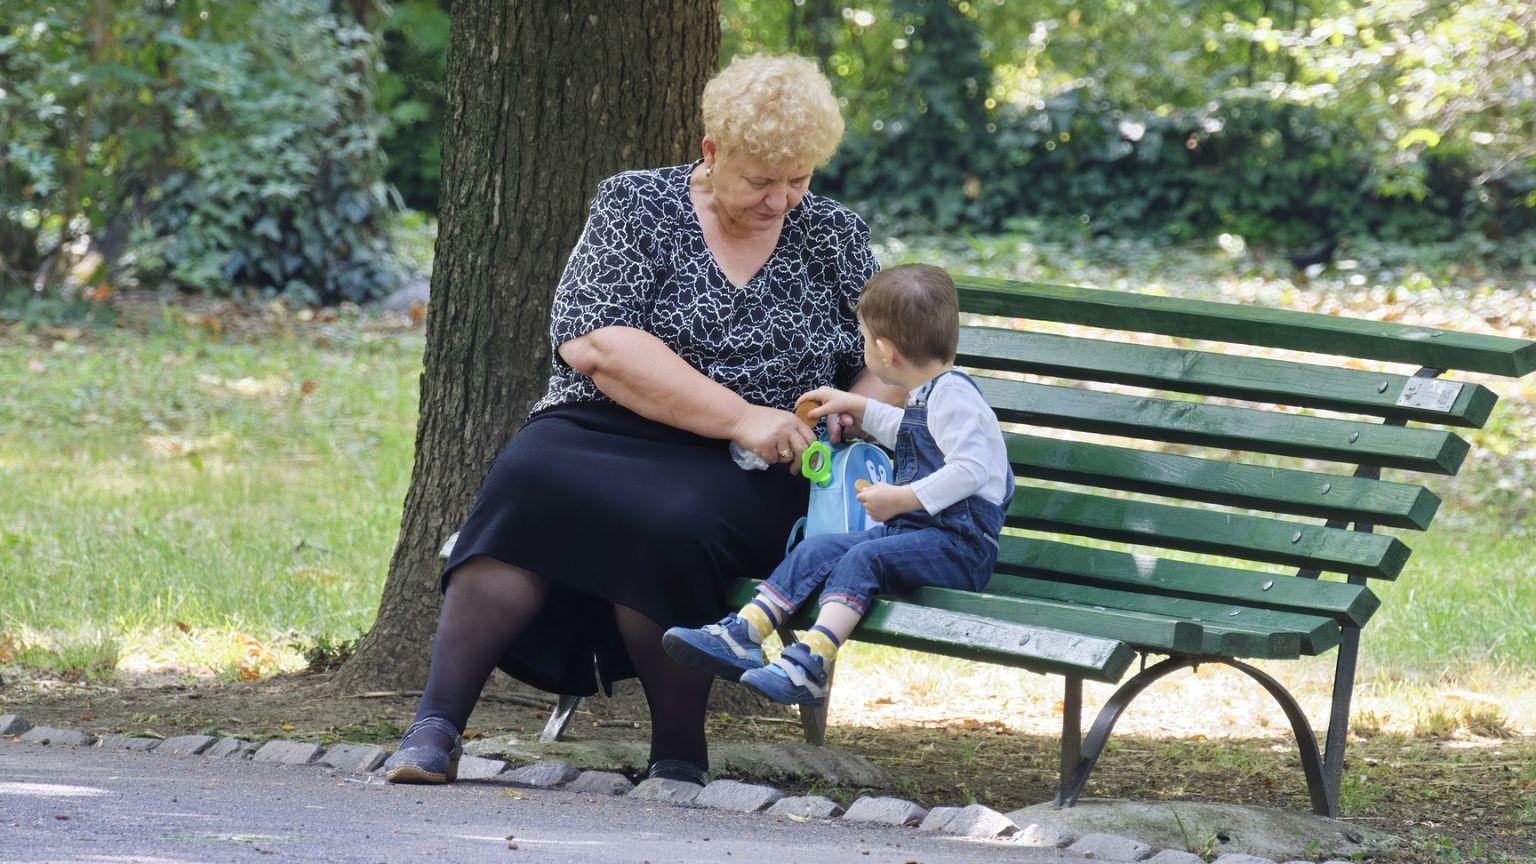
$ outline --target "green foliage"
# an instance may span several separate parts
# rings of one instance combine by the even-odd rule
[[[436,214],[441,172],[441,132],[445,99],[446,53],[449,37],[449,16],[438,0],[401,0],[392,6],[381,26],[382,58],[386,69],[380,73],[376,89],[377,106],[386,127],[380,138],[389,163],[385,179],[400,192],[406,205],[414,210]]]
[[[80,277],[89,284],[104,275],[161,280],[206,293],[233,294],[250,290],[309,303],[367,299],[391,288],[395,278],[382,228],[395,203],[385,182],[371,91],[378,44],[361,22],[323,0],[217,3],[205,0],[178,3],[30,2],[15,3],[0,44],[0,72],[17,87],[0,102],[0,123],[7,141],[6,179],[0,198],[0,254],[16,282],[58,282],[88,241],[95,272]]]
[[[1448,4],[1398,0],[1367,4],[1344,0],[1230,0],[1218,4],[1171,0],[1042,0],[1024,7],[987,0],[867,0],[856,5],[725,0],[724,52],[789,49],[819,57],[844,103],[850,130],[842,151],[817,184],[878,219],[951,230],[987,231],[1025,215],[1063,216],[1081,222],[1089,232],[1196,237],[1224,231],[1285,246],[1311,245],[1330,233],[1435,243],[1457,235],[1508,240],[1536,229],[1536,100],[1531,99],[1529,70],[1536,62],[1536,9],[1513,10],[1493,0]]]

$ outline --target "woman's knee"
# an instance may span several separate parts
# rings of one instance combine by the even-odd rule
[[[542,598],[545,590],[545,582],[540,576],[486,556],[476,556],[454,569],[448,582],[446,600],[455,603],[507,603],[536,602]]]

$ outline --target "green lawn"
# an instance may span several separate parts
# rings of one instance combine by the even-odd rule
[[[377,327],[354,315],[326,324],[290,321],[220,334],[167,311],[148,328],[88,330],[83,334],[16,327],[0,332],[0,665],[11,662],[99,674],[171,667],[193,673],[251,677],[302,665],[305,649],[358,635],[371,621],[393,544],[411,464],[422,332]],[[1504,382],[1500,421],[1489,431],[1469,435],[1477,447],[1470,462],[1491,459],[1503,476],[1474,471],[1451,487],[1438,524],[1428,534],[1402,534],[1416,553],[1400,583],[1377,585],[1384,606],[1367,632],[1367,671],[1381,683],[1495,681],[1536,693],[1536,584],[1523,475],[1502,495],[1483,494],[1530,461],[1532,395]],[[889,258],[942,257],[938,250],[885,250]],[[1092,268],[1066,275],[1085,283],[1113,281]]]
[[[357,634],[372,620],[410,472],[422,340],[419,333],[368,333],[351,323],[295,331],[265,331],[259,341],[215,336],[202,328],[167,325],[148,335],[106,329],[73,341],[31,337],[0,341],[0,626],[17,643],[42,648],[55,644],[87,657],[115,651],[132,666],[176,664],[228,674],[267,672],[295,663],[296,651],[319,640]]]

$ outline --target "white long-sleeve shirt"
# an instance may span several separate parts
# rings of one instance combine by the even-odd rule
[[[973,385],[957,376],[944,373],[930,387],[926,383],[912,392],[907,404],[914,407],[926,389],[928,430],[944,456],[944,465],[934,472],[909,484],[926,511],[932,516],[973,494],[1000,506],[1008,494],[1009,471],[1006,450],[996,416]],[[900,408],[870,399],[862,423],[863,430],[889,449],[894,449],[904,410]]]

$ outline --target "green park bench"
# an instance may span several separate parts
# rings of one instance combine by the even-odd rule
[[[1487,421],[1497,396],[1480,384],[1443,379],[1449,369],[1519,378],[1536,368],[1536,342],[1261,307],[1100,290],[965,277],[958,280],[962,310],[987,325],[962,327],[958,363],[969,369],[1003,423],[1031,429],[1004,434],[1018,480],[996,570],[984,594],[930,588],[877,600],[855,639],[1065,677],[1058,806],[1075,805],[1119,717],[1138,694],[1172,672],[1214,662],[1250,675],[1276,699],[1294,729],[1313,810],[1336,816],[1360,633],[1380,603],[1369,580],[1399,578],[1411,550],[1377,527],[1426,530],[1441,501],[1421,484],[1380,480],[1381,469],[1454,476],[1470,447],[1448,427],[1479,428]],[[1272,661],[1320,655],[1338,648],[1326,742],[1322,747],[1297,701],[1275,678],[1244,660]],[[1118,331],[1304,352],[1336,358],[1305,362],[999,327],[993,317],[1048,321]],[[1081,725],[1083,680],[1120,683],[1139,654],[1143,666],[1109,698],[1085,737]],[[1201,448],[1196,456],[1068,439],[1052,429]],[[1223,565],[1083,545],[1073,537],[1217,556]],[[580,699],[564,696],[549,719],[544,740],[558,739]],[[1403,364],[1418,370],[1406,375],[1347,368],[1346,357]],[[801,712],[808,740],[823,742],[825,710]],[[732,587],[732,603],[745,603],[757,584],[744,579]],[[1071,384],[1123,385],[1153,392],[1143,395]],[[1316,463],[1335,463],[1340,473],[1317,470]],[[1040,383],[1015,372],[1062,382]]]

